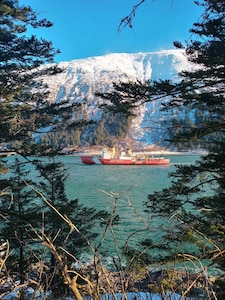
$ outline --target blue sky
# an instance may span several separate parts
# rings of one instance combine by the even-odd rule
[[[55,24],[52,28],[34,30],[32,33],[49,41],[52,41],[55,47],[60,49],[61,53],[54,58],[57,62],[102,55],[115,52],[122,53],[150,52],[168,49],[173,49],[173,41],[177,40],[183,42],[189,39],[190,35],[189,30],[194,22],[198,20],[203,10],[194,4],[194,0],[147,0],[138,8],[133,24],[133,29],[127,28],[118,33],[118,27],[121,19],[130,13],[133,6],[141,0],[44,0],[19,0],[20,4],[29,5],[38,13],[41,18],[47,18]]]

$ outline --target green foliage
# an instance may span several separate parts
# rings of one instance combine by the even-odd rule
[[[51,132],[44,134],[40,137],[40,141],[39,141],[41,145],[47,145],[55,149],[60,148],[58,149],[69,148],[75,148],[81,146],[81,138],[82,130],[78,128],[79,129],[62,130],[59,132]]]
[[[39,135],[51,131],[60,132],[62,127],[65,131],[84,127],[85,121],[74,122],[72,116],[75,110],[80,110],[80,104],[71,105],[68,101],[57,103],[48,103],[48,86],[44,83],[45,77],[53,75],[63,71],[54,64],[54,56],[59,52],[53,48],[52,43],[34,36],[28,36],[27,29],[31,26],[35,28],[53,26],[47,19],[38,19],[38,15],[29,7],[20,5],[18,0],[2,0],[0,4],[0,143],[1,149],[7,150],[9,145],[20,156],[15,157],[14,164],[9,169],[5,168],[3,160],[1,160],[1,172],[5,172],[4,177],[1,173],[0,186],[0,223],[1,229],[0,238],[9,241],[10,251],[7,255],[4,269],[6,281],[12,276],[12,286],[8,287],[13,289],[14,280],[18,280],[21,284],[27,280],[29,275],[34,276],[28,272],[28,268],[33,267],[34,261],[41,267],[50,267],[49,272],[45,272],[45,283],[41,282],[43,273],[38,271],[37,285],[43,284],[47,288],[51,287],[58,288],[57,280],[60,273],[60,282],[64,285],[62,278],[66,273],[63,268],[85,249],[89,246],[89,240],[94,239],[98,234],[93,230],[102,224],[102,217],[107,219],[107,213],[84,207],[75,199],[69,200],[65,193],[65,187],[66,171],[62,166],[54,161],[42,163],[29,155],[41,156],[46,155],[50,157],[55,155],[57,151],[52,151],[51,144],[39,145]],[[29,169],[36,165],[36,171],[29,172],[24,169],[24,162]],[[77,225],[70,229],[68,218]],[[79,130],[75,134],[80,135]],[[37,177],[38,171],[41,177]]]
[[[9,241],[10,245],[13,250],[12,254],[7,262],[7,266],[13,271],[18,273],[21,283],[24,283],[26,272],[32,261],[34,248],[35,250],[32,231],[30,226],[31,224],[34,228],[39,224],[40,226],[41,215],[37,215],[36,204],[37,195],[26,185],[33,184],[29,178],[29,173],[25,169],[26,163],[21,161],[17,158],[16,158],[11,169],[10,175],[0,180],[0,188],[5,191],[0,198],[0,225],[1,229],[0,236],[0,240]]]
[[[66,262],[69,266],[77,261],[84,252],[90,253],[91,249],[90,245],[98,237],[101,226],[106,225],[110,219],[110,214],[105,211],[87,207],[82,204],[76,199],[68,199],[65,189],[65,181],[67,177],[67,173],[65,167],[53,157],[52,158],[32,159],[32,165],[37,168],[32,168],[29,160],[17,156],[7,160],[12,166],[9,173],[4,175],[0,181],[0,188],[5,191],[0,198],[0,239],[9,243],[11,252],[6,262],[6,266],[9,271],[12,278],[20,280],[20,283],[24,283],[29,276],[34,276],[32,269],[41,264],[45,269],[43,278],[40,277],[38,283],[51,289],[54,294],[60,294],[66,289],[66,285],[63,281],[63,277],[56,254],[57,252],[62,262]],[[47,240],[54,245],[52,248],[47,246]],[[46,235],[46,239],[41,244],[41,239]],[[29,178],[35,178],[34,182]],[[70,224],[74,224],[71,228]]]
[[[41,132],[46,128],[56,131],[60,129],[62,123],[72,127],[73,122],[71,120],[72,111],[80,105],[71,105],[66,101],[59,103],[48,103],[47,98],[49,93],[48,88],[44,82],[44,77],[53,75],[62,71],[53,63],[54,57],[59,51],[54,49],[51,42],[49,42],[44,39],[38,39],[33,35],[27,37],[27,30],[30,25],[34,28],[43,27],[49,27],[53,24],[45,19],[38,19],[37,15],[30,7],[20,6],[18,0],[3,0],[0,5],[0,86],[0,95],[1,99],[0,106],[0,143],[6,143],[17,146],[15,150],[30,154],[30,149],[26,147],[32,143],[32,154],[34,153],[36,140],[33,140],[34,136]],[[42,149],[43,152],[47,149]]]
[[[76,148],[83,145],[87,145],[87,144],[91,146],[96,145],[102,145],[107,144],[108,146],[112,145],[113,146],[116,141],[120,141],[124,139],[131,125],[132,117],[128,117],[128,118],[121,113],[114,114],[110,112],[103,114],[100,120],[92,123],[93,124],[86,124],[86,126],[83,125],[76,128],[65,129],[61,128],[60,132],[57,131],[49,132],[40,136],[40,145],[44,145],[54,148],[52,149],[72,148]]]
[[[113,112],[127,111],[127,115],[132,114],[134,108],[147,102],[156,101],[164,112],[166,121],[164,125],[168,128],[168,137],[170,144],[180,149],[189,149],[194,146],[207,150],[208,154],[204,156],[192,166],[177,166],[175,171],[171,175],[171,186],[162,191],[156,192],[149,196],[146,202],[146,210],[150,215],[165,219],[167,226],[164,230],[162,242],[150,248],[160,250],[164,247],[170,255],[162,255],[161,262],[169,261],[172,257],[186,260],[188,256],[212,266],[218,267],[225,272],[225,234],[224,230],[225,218],[225,122],[225,99],[224,95],[225,49],[225,1],[208,0],[196,1],[196,5],[203,5],[205,11],[191,29],[192,37],[185,46],[178,42],[173,43],[179,48],[185,48],[186,58],[196,66],[192,70],[180,72],[180,82],[172,82],[168,80],[162,80],[143,83],[136,83],[130,82],[126,84],[115,85],[115,92],[101,95],[103,99],[108,100],[111,105],[108,109]],[[130,25],[134,16],[130,15],[122,21],[122,25]]]
[[[42,161],[35,161],[37,169],[40,173],[40,179],[36,185],[40,193],[41,190],[42,205],[39,206],[41,209],[43,217],[42,222],[44,225],[44,232],[54,244],[55,251],[57,251],[63,260],[65,260],[69,265],[79,259],[80,255],[85,252],[83,251],[90,252],[90,243],[97,237],[102,223],[102,219],[109,219],[109,214],[104,211],[98,211],[93,208],[89,208],[79,203],[78,199],[68,199],[65,189],[65,181],[67,177],[67,173],[65,167],[53,157],[49,160],[41,162]],[[49,262],[48,260],[48,255],[46,263],[49,267],[49,273],[45,274],[51,279],[51,289],[54,294],[60,294],[60,289],[65,289],[66,285],[63,282],[63,278],[61,271],[58,267],[58,262],[52,249],[50,249]],[[68,223],[63,218],[63,217],[76,226],[72,230]]]
[[[99,106],[104,110],[102,111],[110,112],[114,114],[119,114],[125,117],[135,117],[135,108],[144,103],[149,97],[149,83],[148,81],[143,84],[143,83],[137,80],[136,82],[131,82],[116,84],[115,82],[113,85],[114,91],[107,93],[102,93],[96,92],[96,96],[100,97],[106,101],[106,103]]]
[[[163,108],[169,113],[182,107],[195,115],[195,123],[188,124],[188,120],[176,119],[177,125],[171,137],[175,144],[183,142],[185,146],[195,143],[208,150],[208,154],[204,156],[192,166],[177,166],[176,170],[171,175],[172,185],[163,191],[149,195],[146,205],[148,211],[157,215],[176,220],[177,224],[173,231],[173,241],[170,245],[174,249],[174,253],[181,255],[186,259],[185,253],[202,260],[206,263],[217,266],[224,271],[225,229],[223,225],[225,221],[225,179],[224,124],[225,101],[224,94],[224,70],[225,66],[224,43],[224,30],[220,30],[225,27],[225,1],[203,1],[206,6],[206,11],[201,20],[193,26],[191,31],[203,39],[191,42],[186,47],[186,53],[189,60],[201,66],[192,71],[181,73],[182,79],[178,84],[169,83],[171,87],[170,92],[161,85],[153,85],[162,95],[166,93],[171,99]],[[185,252],[182,252],[182,247],[186,242]],[[165,234],[165,243],[170,241]],[[173,247],[175,242],[177,246]]]
[[[90,136],[92,137],[87,140],[85,137],[81,139],[83,142],[87,142],[91,145],[107,144],[109,146],[113,146],[116,140],[117,141],[121,141],[126,135],[130,127],[131,123],[132,117],[130,117],[126,118],[122,113],[113,114],[109,112],[102,117],[102,118],[99,123],[94,124],[88,127],[89,134],[91,132],[93,133]]]
[[[93,231],[94,225],[97,227],[98,220],[104,215],[105,217],[105,212],[102,211],[98,212],[93,208],[88,208],[78,202],[78,199],[68,199],[65,190],[65,181],[67,177],[67,172],[62,163],[56,161],[54,157],[50,161],[44,162],[37,162],[36,166],[40,173],[40,179],[38,185],[38,190],[41,191],[44,196],[52,207],[49,206],[44,202],[42,206],[45,218],[45,232],[53,241],[54,239],[56,247],[65,247],[66,250],[72,253],[72,255],[77,256],[81,254],[82,252],[88,245],[87,241],[90,241],[95,238],[98,234]],[[54,207],[59,211],[61,215],[66,216],[79,228],[79,232],[73,231],[70,235],[70,237],[67,241],[67,235],[69,234],[69,230],[68,224],[63,221],[60,215],[51,208]],[[61,234],[58,234],[59,230]]]

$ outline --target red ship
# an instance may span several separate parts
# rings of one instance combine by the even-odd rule
[[[87,164],[93,164],[114,165],[169,165],[170,163],[170,159],[162,157],[158,157],[150,156],[147,154],[137,154],[133,155],[129,149],[125,152],[121,152],[120,155],[116,154],[114,149],[113,147],[111,151],[105,150],[103,150],[102,155],[98,157],[96,156],[91,156],[85,155],[81,156],[81,159],[82,163]]]

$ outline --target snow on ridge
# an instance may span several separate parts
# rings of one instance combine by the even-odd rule
[[[74,59],[70,61],[63,61],[58,63],[60,64],[64,64],[66,65],[71,62],[73,63],[75,62],[79,62],[83,63],[83,62],[101,59],[105,57],[115,57],[113,58],[124,56],[134,56],[153,55],[171,55],[169,54],[178,55],[182,55],[186,52],[182,49],[169,49],[167,50],[152,51],[146,52],[127,53],[125,52],[116,52],[104,54],[105,55],[91,56],[86,58],[78,59]]]
[[[66,69],[62,73],[46,78],[48,84],[50,89],[50,100],[55,101],[68,100],[72,102],[84,103],[85,112],[89,117],[89,119],[99,120],[101,117],[101,112],[98,107],[102,100],[94,95],[96,91],[103,92],[108,92],[112,87],[112,82],[123,82],[139,80],[143,82],[149,80],[156,80],[163,79],[178,80],[178,73],[182,71],[190,69],[190,64],[185,56],[184,50],[179,50],[173,49],[154,52],[124,53],[111,53],[101,56],[95,56],[84,59],[73,60],[59,63],[59,67]],[[153,103],[138,109],[138,116],[132,123],[132,127],[129,136],[132,140],[145,142],[148,144],[155,143],[156,138],[160,139],[160,129],[148,129],[152,126],[151,121],[160,120],[161,115],[157,104]]]
[[[172,75],[176,74],[181,71],[187,69],[188,65],[187,60],[185,56],[184,50],[180,49],[173,49],[171,50],[163,50],[155,52],[150,52],[126,53],[111,53],[101,56],[96,56],[90,57],[86,59],[80,59],[74,60],[67,62],[67,66],[71,68],[80,68],[87,74],[95,74],[95,76],[101,74],[102,76],[103,71],[112,73],[115,80],[119,75],[126,74],[131,80],[138,79],[144,81],[151,79],[152,71],[152,66],[155,65],[160,66],[160,64],[165,64],[161,62],[170,61],[170,72],[168,75],[165,67],[160,73],[152,79],[159,79],[159,75],[163,75],[163,77],[170,77],[167,79],[170,79]]]

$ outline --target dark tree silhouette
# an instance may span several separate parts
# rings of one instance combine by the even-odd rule
[[[132,82],[124,85],[116,86],[113,93],[101,95],[112,103],[110,110],[115,112],[120,111],[127,111],[128,115],[138,106],[149,101],[161,101],[163,111],[167,112],[174,135],[170,142],[175,145],[183,143],[187,147],[195,145],[207,151],[207,155],[202,156],[194,165],[177,166],[176,170],[171,175],[171,186],[162,191],[149,195],[145,205],[148,212],[164,219],[166,225],[164,229],[162,242],[155,247],[160,251],[159,259],[163,262],[173,259],[185,261],[190,258],[204,263],[205,268],[212,267],[219,267],[221,271],[225,271],[225,229],[224,225],[225,221],[225,132],[225,104],[224,89],[225,83],[224,79],[225,67],[225,1],[203,0],[195,3],[203,6],[205,10],[199,21],[193,24],[190,40],[185,46],[178,42],[174,43],[177,48],[184,48],[187,59],[196,66],[190,71],[184,71],[180,74],[181,80],[177,83],[161,80],[162,81],[144,83]],[[172,117],[174,112],[184,110],[196,116],[195,121],[190,124],[180,118],[174,120]],[[218,289],[217,297],[223,299],[225,282],[224,277],[218,278],[216,284]],[[131,19],[125,19],[125,24],[131,22],[134,15],[131,15]],[[162,253],[162,249],[167,250]]]

